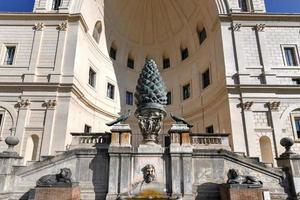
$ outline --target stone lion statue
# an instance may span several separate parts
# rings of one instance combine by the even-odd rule
[[[246,176],[240,175],[238,170],[234,169],[230,169],[227,174],[228,178],[227,183],[230,184],[244,184],[251,185],[257,187],[262,187],[263,183],[255,177],[253,176]]]
[[[149,164],[148,164],[142,169],[143,173],[144,181],[147,183],[153,182],[155,179],[155,167],[153,165]]]
[[[47,187],[63,185],[70,185],[72,182],[71,178],[72,174],[70,169],[68,168],[62,168],[61,170],[60,168],[60,173],[56,174],[46,175],[41,177],[36,183],[37,187]]]

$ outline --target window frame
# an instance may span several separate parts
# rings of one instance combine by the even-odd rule
[[[184,60],[188,59],[189,55],[189,51],[188,47],[185,47],[180,49],[181,61],[185,61]]]
[[[117,48],[113,46],[111,46],[110,49],[109,53],[109,57],[114,60],[118,59],[117,58]]]
[[[172,91],[168,91],[167,94],[167,105],[166,103],[167,106],[172,105],[172,98],[173,100],[172,95]],[[168,94],[170,94],[170,98],[169,97],[168,99]],[[170,103],[169,104],[169,99],[170,99]]]
[[[2,49],[3,55],[2,53],[1,64],[3,66],[15,66],[16,62],[16,56],[17,58],[16,54],[17,55],[18,44],[14,43],[5,43]],[[6,64],[6,59],[7,51],[9,47],[14,47],[15,49],[13,59],[12,64]]]
[[[214,128],[213,124],[210,125],[205,127],[205,132],[209,134],[212,134],[216,132],[214,132]],[[212,130],[212,132],[207,131],[211,128]]]
[[[125,101],[126,105],[131,106],[133,106],[134,102],[134,96],[133,92],[126,90],[125,99]],[[128,99],[128,94],[132,94],[130,95],[131,97],[131,99],[129,103]],[[129,104],[130,103],[132,104]]]
[[[115,85],[110,82],[107,82],[106,93],[106,97],[111,100],[115,100],[115,95],[116,97],[115,91],[116,93],[115,89]],[[109,93],[109,87],[110,85],[113,86],[113,92],[112,95],[113,93],[112,99],[110,95],[112,93]]]
[[[212,76],[210,67],[208,68],[201,73],[201,86],[202,90],[204,90],[208,88],[212,83]],[[204,76],[207,71],[208,71],[208,75],[209,81],[208,85],[205,86],[204,81]]]
[[[190,99],[192,96],[192,86],[191,82],[186,82],[188,83],[183,84],[181,88],[181,93],[183,102],[184,101]],[[188,86],[189,84],[189,95],[186,99],[184,95],[184,90],[185,86]]]
[[[92,133],[92,126],[91,126],[87,124],[85,124],[84,127],[84,133]],[[89,131],[86,132],[86,128],[88,128]]]
[[[97,81],[97,71],[91,66],[89,67],[88,78],[88,85],[94,89],[96,89]],[[93,84],[90,83],[90,72],[93,71],[94,73]]]
[[[241,12],[251,12],[252,8],[251,10],[251,4],[250,0],[238,0],[238,4]],[[246,8],[244,11],[243,7],[243,2],[245,2]]]
[[[206,40],[207,38],[207,32],[204,26],[202,29],[197,31],[198,33],[198,37],[200,47]]]
[[[128,57],[127,60],[127,68],[132,69],[136,68],[135,67],[135,61],[132,57]]]
[[[171,61],[169,57],[163,57],[163,68],[164,70],[170,68],[171,66]]]
[[[298,47],[296,44],[292,44],[286,45],[288,44],[283,44],[282,46],[281,44],[282,53],[284,64],[284,66],[289,67],[298,67],[300,63],[300,61]],[[294,52],[294,56],[296,57],[294,57],[296,64],[297,65],[288,65],[285,51],[286,48],[292,48]]]
[[[52,10],[56,11],[60,10],[59,9],[62,5],[63,1],[61,0],[53,0],[52,3]],[[56,2],[59,2],[58,6],[56,6]]]
[[[4,110],[0,110],[0,115],[2,115],[2,117],[0,123],[0,141],[2,141],[4,139],[6,138],[3,138],[3,130],[5,122],[6,115],[6,111]]]
[[[296,118],[299,118],[300,120],[300,113],[290,113],[290,117],[292,126],[292,128],[294,139],[296,142],[300,142],[300,137],[298,137],[297,128],[295,121]]]

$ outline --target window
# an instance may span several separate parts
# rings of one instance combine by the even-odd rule
[[[185,49],[181,49],[181,59],[184,60],[187,58],[188,58],[188,53],[189,55],[188,50],[188,48],[183,48]]]
[[[285,47],[283,48],[284,50],[285,65],[288,66],[297,66],[298,64],[298,60],[297,56],[296,47],[291,46],[289,47]]]
[[[53,0],[53,10],[59,10],[59,8],[61,5],[62,0]]]
[[[114,99],[115,86],[109,83],[107,85],[107,97],[111,98],[109,99]]]
[[[188,99],[190,96],[190,84],[187,84],[183,86],[183,100]]]
[[[214,129],[212,124],[211,126],[206,127],[206,133],[214,133]]]
[[[90,127],[92,126],[90,126],[86,124],[85,123],[84,129],[84,133],[91,133],[92,128]]]
[[[96,42],[99,43],[100,39],[100,37],[102,29],[101,21],[99,21],[95,24],[93,32],[93,37]]]
[[[95,87],[96,83],[96,73],[91,67],[89,70],[89,78],[88,83],[93,87]]]
[[[300,78],[293,78],[292,81],[295,85],[300,85]]]
[[[300,139],[300,117],[295,117],[294,119],[296,131],[298,139]]]
[[[126,91],[126,104],[129,105],[133,105],[133,93],[128,91]]]
[[[241,11],[245,12],[249,11],[248,6],[248,2],[247,1],[249,0],[239,0],[239,6],[241,9]]]
[[[198,36],[200,45],[204,42],[207,37],[206,29],[204,28],[200,31],[198,31]]]
[[[14,61],[15,54],[16,48],[16,46],[6,46],[6,51],[4,61],[4,65],[13,65]]]
[[[134,59],[130,58],[128,58],[127,63],[127,67],[133,69],[134,69]]]
[[[167,105],[171,105],[172,101],[172,97],[171,92],[167,92]]]
[[[109,54],[112,59],[116,60],[117,50],[116,48],[112,46],[110,49],[110,53]]]
[[[203,74],[202,72],[202,88],[204,89],[210,85],[210,72],[208,68]]]
[[[168,58],[163,58],[163,68],[166,69],[170,67],[170,59]]]

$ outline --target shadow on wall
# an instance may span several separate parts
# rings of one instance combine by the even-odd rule
[[[89,168],[92,172],[92,183],[94,187],[95,200],[105,199],[108,191],[108,187],[109,167],[109,163],[108,150],[106,149],[97,149],[97,153],[93,159],[91,161],[89,165]]]
[[[197,186],[197,193],[196,200],[207,200],[212,199],[216,200],[221,198],[220,193],[220,185],[215,183],[208,182]]]

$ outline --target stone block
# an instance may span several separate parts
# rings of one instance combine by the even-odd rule
[[[264,191],[268,191],[266,189],[260,188],[252,188],[248,186],[250,185],[236,185],[223,184],[220,188],[221,200],[244,200],[248,199],[255,200],[264,200],[264,196],[263,195]]]
[[[33,200],[75,200],[80,200],[80,187],[78,186],[74,186],[72,187],[37,187],[35,190],[35,192]]]

